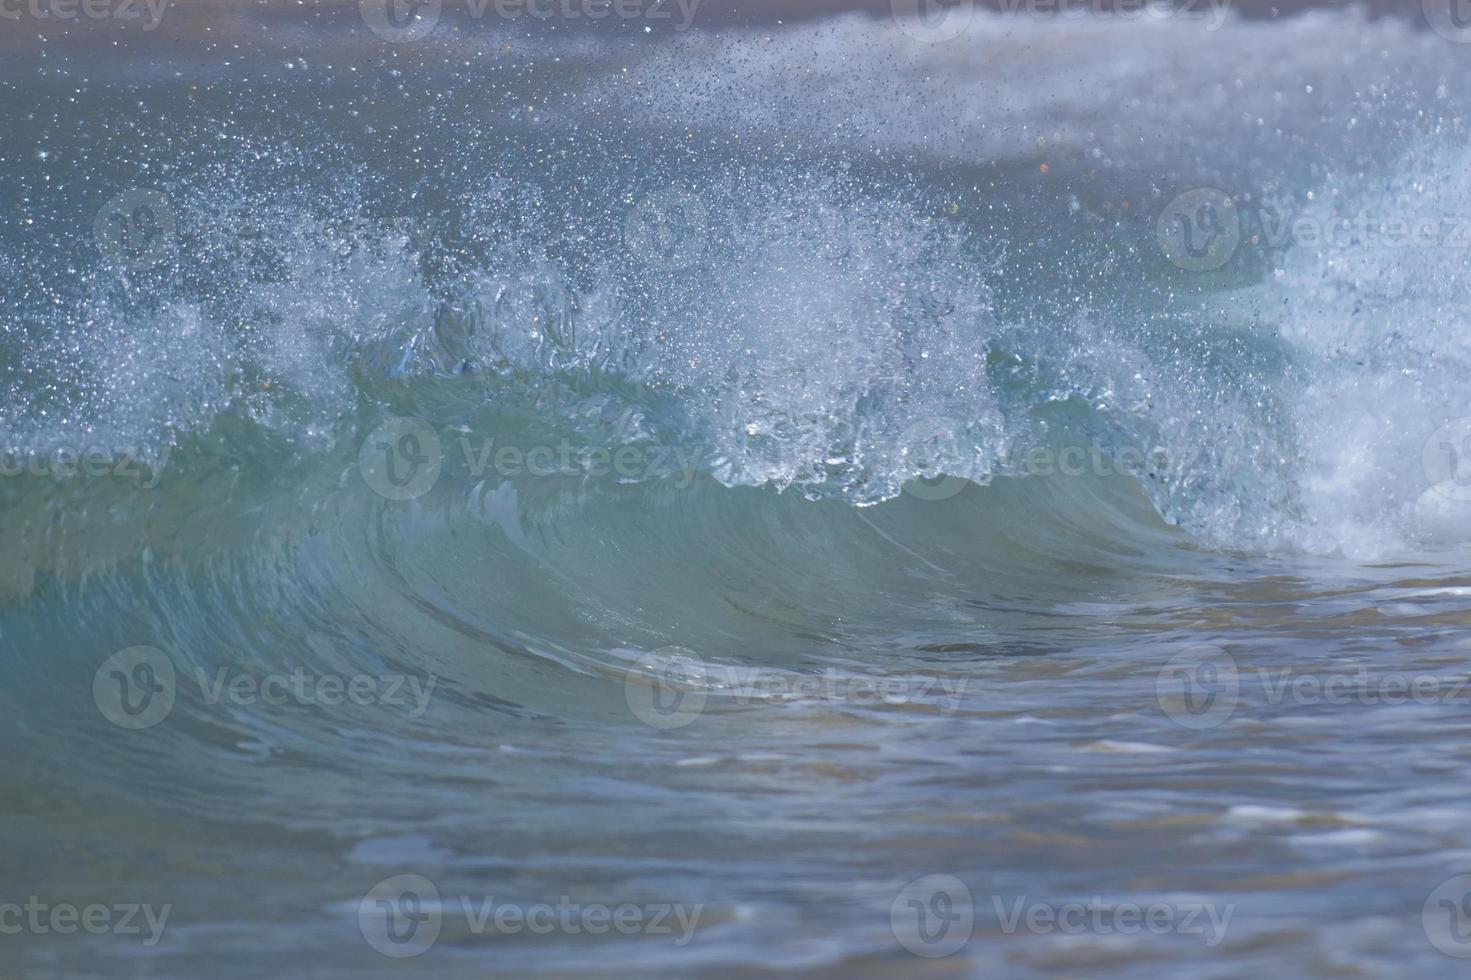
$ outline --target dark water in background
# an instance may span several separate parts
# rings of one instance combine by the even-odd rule
[[[1467,677],[1466,300],[1471,211],[1465,130],[1468,47],[1450,22],[1322,9],[1297,15],[1054,18],[978,13],[965,24],[856,15],[744,26],[712,9],[687,32],[648,18],[524,27],[448,10],[426,39],[390,42],[348,7],[171,7],[158,28],[8,22],[0,108],[1,662],[0,971],[28,977],[122,976],[849,975],[1458,975],[1471,948]],[[51,915],[97,907],[90,931]]]

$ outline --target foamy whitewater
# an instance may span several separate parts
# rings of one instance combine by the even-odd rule
[[[1328,10],[1249,20],[1225,10],[1079,18],[979,11],[939,44],[931,21],[852,14],[760,25],[541,30],[449,13],[428,37],[399,43],[372,33],[355,5],[298,14],[238,9],[168,32],[18,39],[0,80],[0,664],[8,763],[0,772],[0,971],[26,977],[727,976],[791,970],[823,975],[1458,975],[1471,945],[1471,758],[1466,755],[1470,503],[1471,49],[1416,18]],[[33,905],[107,908],[107,928],[64,930]]]

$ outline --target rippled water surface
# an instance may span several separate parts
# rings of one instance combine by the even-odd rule
[[[917,19],[883,10],[778,18],[764,10],[529,22],[428,4],[414,22],[370,1],[313,6],[173,4],[155,25],[19,14],[0,23],[0,731],[0,973],[24,977],[815,976],[1457,976],[1471,953],[1471,549],[1467,316],[1471,223],[1466,117],[1470,38],[1435,5],[1390,17],[1337,9],[1252,17],[1227,9],[1061,17],[1008,8]]]

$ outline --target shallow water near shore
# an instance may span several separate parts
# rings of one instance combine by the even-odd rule
[[[1322,10],[1279,20],[1060,20],[978,12],[944,44],[904,20],[855,14],[752,27],[545,32],[448,17],[426,39],[397,44],[357,24],[240,11],[175,35],[105,34],[14,44],[0,102],[0,542],[0,716],[11,761],[0,771],[0,971],[30,977],[894,975],[1457,975],[1471,948],[1470,755],[1471,508],[1464,284],[1471,245],[1465,46],[1410,20]]]

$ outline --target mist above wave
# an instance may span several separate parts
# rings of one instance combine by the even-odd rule
[[[1392,549],[1408,537],[1456,534],[1455,507],[1426,516],[1418,428],[1446,421],[1457,401],[1460,256],[1441,248],[1424,261],[1348,247],[1325,259],[1298,243],[1245,243],[1217,275],[1191,275],[1163,261],[1154,221],[1182,187],[1213,186],[1242,206],[1276,196],[1300,213],[1315,200],[1427,203],[1425,187],[1452,162],[1439,152],[1461,115],[1460,95],[1441,84],[1455,65],[1450,44],[1399,24],[1322,12],[1280,26],[1229,22],[1215,32],[1185,23],[1050,25],[982,16],[952,45],[917,45],[887,22],[848,17],[774,32],[699,34],[626,54],[585,40],[567,48],[587,74],[534,104],[498,81],[472,111],[465,86],[393,71],[397,98],[310,83],[275,105],[232,102],[202,114],[181,90],[155,93],[159,120],[101,124],[105,145],[150,180],[168,220],[167,248],[155,255],[121,184],[51,208],[40,245],[10,241],[7,433],[25,451],[81,443],[160,447],[240,419],[308,456],[346,449],[382,414],[415,414],[443,427],[520,426],[591,443],[647,442],[684,446],[697,466],[728,485],[769,485],[865,505],[892,498],[913,477],[1027,475],[1029,449],[1125,452],[1159,512],[1211,542],[1239,548]],[[813,77],[794,111],[760,94],[788,65]],[[1178,100],[1130,98],[1130,88],[1167,72],[1190,85]],[[1365,357],[1331,338],[1370,320],[1386,324],[1393,343],[1358,343]],[[1341,66],[1372,49],[1384,64],[1383,81],[1348,83]],[[1350,428],[1368,392],[1415,409]],[[109,248],[95,221],[110,212],[123,221],[124,249]],[[316,122],[315,141],[293,120],[304,107]],[[84,171],[95,149],[70,147]]]

